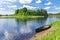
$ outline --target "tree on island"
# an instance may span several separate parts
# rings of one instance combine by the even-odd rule
[[[48,16],[47,11],[48,10],[43,9],[31,10],[33,9],[28,9],[25,7],[21,9],[17,9],[15,12],[15,14],[17,14],[27,16]]]

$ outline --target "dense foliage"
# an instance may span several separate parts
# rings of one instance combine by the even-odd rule
[[[25,8],[19,9],[18,8],[15,12],[15,14],[23,15],[26,16],[48,16],[47,11],[43,9],[31,10],[28,9],[24,7]]]

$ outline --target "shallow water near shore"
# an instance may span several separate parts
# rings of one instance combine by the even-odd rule
[[[34,19],[28,19],[23,21],[19,19],[13,18],[0,18],[0,40],[29,40],[35,33],[35,29],[39,27],[41,27],[45,25],[48,25],[57,20],[60,20],[60,18],[55,16],[51,16],[53,17],[42,18]]]

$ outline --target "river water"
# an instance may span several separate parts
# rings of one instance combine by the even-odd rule
[[[30,19],[24,20],[24,21],[19,19],[13,18],[0,18],[0,40],[29,40],[35,33],[35,29],[39,27],[41,27],[45,25],[48,25],[57,20],[60,20],[60,18],[59,17],[51,16],[53,17],[42,18],[34,19]]]

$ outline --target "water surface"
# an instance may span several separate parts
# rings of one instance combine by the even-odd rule
[[[53,17],[44,18],[32,19],[28,19],[24,21],[23,21],[19,19],[13,18],[0,18],[0,40],[29,40],[29,38],[31,38],[35,33],[35,29],[42,26],[51,24],[53,22],[57,20],[60,20],[60,18],[59,17],[51,16]]]

